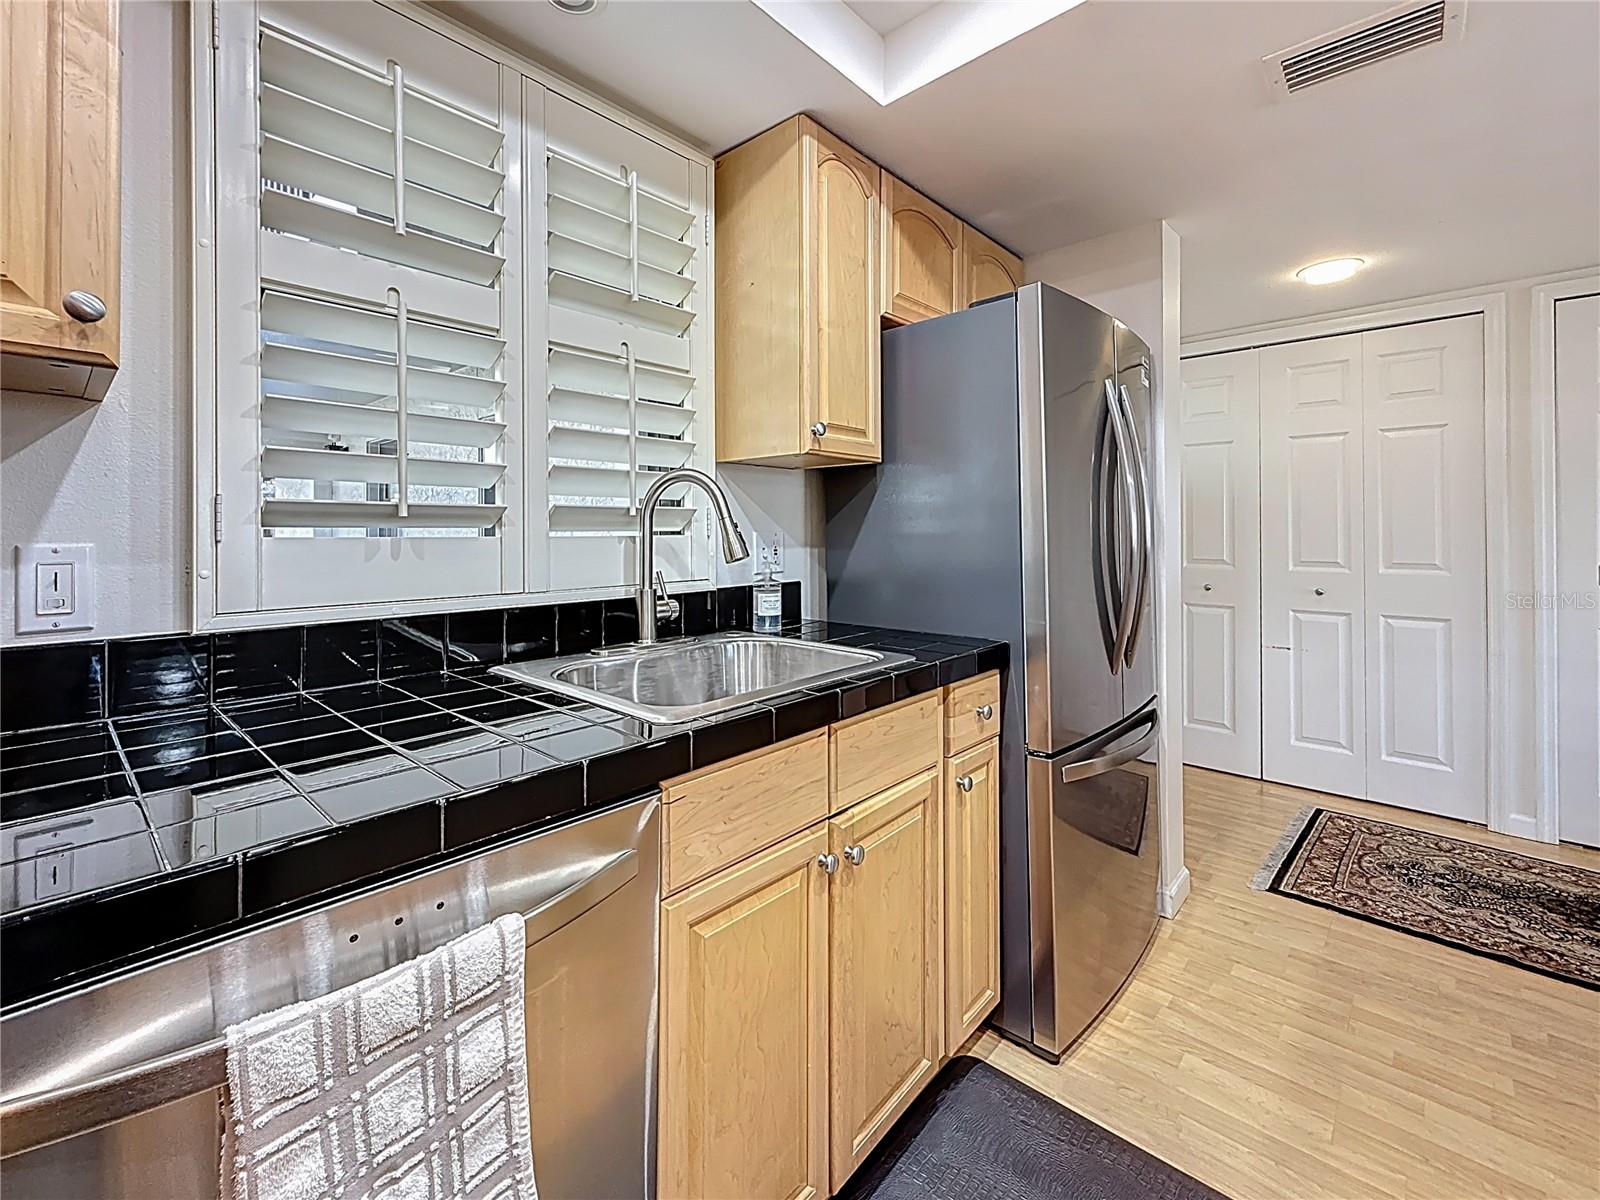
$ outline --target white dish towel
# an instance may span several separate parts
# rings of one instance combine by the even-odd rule
[[[536,1200],[530,1133],[523,1004],[524,920],[515,913],[356,985],[227,1028],[228,1106],[222,1168],[222,1195],[243,1200]]]

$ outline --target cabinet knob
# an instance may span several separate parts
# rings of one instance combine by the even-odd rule
[[[1325,595],[1325,590],[1319,587],[1314,589],[1314,594],[1319,597]]]
[[[852,866],[861,866],[866,855],[866,848],[859,844],[851,844],[844,847],[844,857]]]
[[[827,423],[819,421],[810,426],[810,431],[814,437],[821,438],[825,436],[827,432]]]
[[[971,775],[963,775],[956,778],[955,782],[958,788],[964,792],[969,792],[973,789],[974,781]]]
[[[1203,585],[1203,591],[1208,592],[1213,591],[1213,585],[1207,583]]]
[[[92,292],[80,290],[71,290],[64,296],[62,303],[63,309],[67,315],[82,323],[94,323],[103,319],[108,311],[104,301]]]
[[[989,704],[985,704],[977,707],[976,712],[980,719],[984,721],[990,720],[994,714],[993,706]]]
[[[839,869],[840,861],[838,855],[831,853],[825,853],[818,856],[816,865],[827,875],[833,875]]]

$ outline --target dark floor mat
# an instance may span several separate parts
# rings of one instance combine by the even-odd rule
[[[979,1059],[963,1055],[951,1061],[841,1191],[837,1200],[1220,1200],[1226,1197]]]

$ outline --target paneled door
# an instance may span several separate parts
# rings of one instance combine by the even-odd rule
[[[1363,392],[1364,644],[1366,659],[1367,799],[1480,823],[1486,821],[1486,559],[1484,505],[1483,317],[1472,315],[1366,332],[1361,335]]]
[[[879,428],[879,168],[820,126],[811,125],[809,179],[805,219],[813,224],[808,263],[810,308],[806,328],[810,411],[805,414],[808,448],[873,461],[880,457]]]
[[[942,894],[939,771],[931,769],[864,800],[828,822],[829,848],[841,861],[830,892],[831,1136],[831,1181],[836,1192],[891,1127],[938,1068],[944,1046]]]
[[[1183,745],[1185,762],[1251,777],[1261,776],[1261,620],[1259,448],[1259,353],[1253,349],[1184,361],[1182,369],[1181,432],[1182,507],[1182,563]]]
[[[1351,796],[1365,796],[1367,755],[1364,603],[1365,525],[1362,517],[1363,335],[1353,334],[1270,347],[1260,351],[1261,471],[1262,774],[1265,779]]]
[[[1558,822],[1560,839],[1600,847],[1600,467],[1600,295],[1561,300],[1556,303],[1557,549]]]

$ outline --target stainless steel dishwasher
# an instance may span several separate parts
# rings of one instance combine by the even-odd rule
[[[326,993],[389,968],[513,910],[527,914],[526,1015],[534,1161],[540,1200],[613,1200],[654,1195],[659,802],[653,797],[415,875],[13,1013],[0,1022],[0,1188],[7,1200],[218,1197],[225,1028],[245,1017]]]

